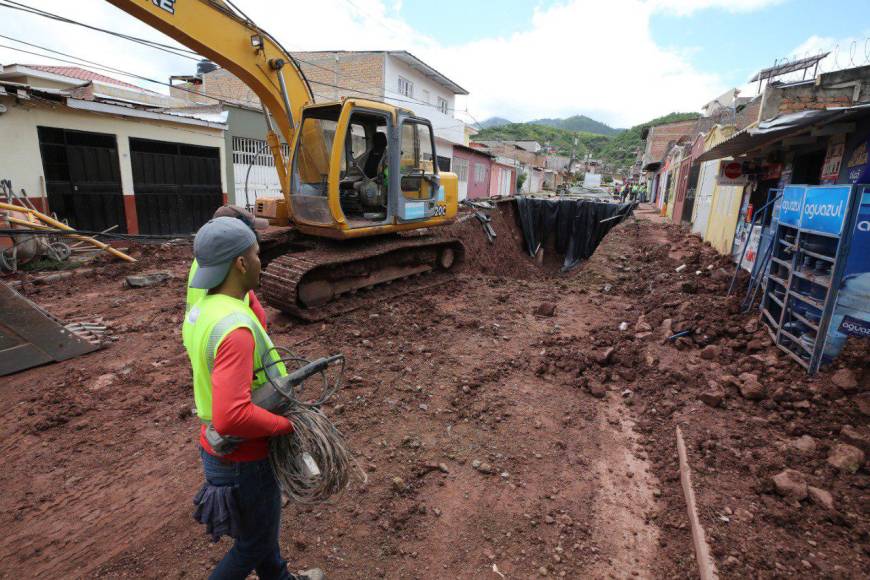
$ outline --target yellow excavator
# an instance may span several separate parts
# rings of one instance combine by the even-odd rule
[[[464,248],[458,239],[398,233],[450,224],[458,209],[458,176],[438,170],[432,123],[407,109],[376,101],[351,98],[316,105],[308,82],[295,59],[272,37],[226,0],[106,0],[117,7],[225,68],[248,86],[260,99],[266,120],[268,145],[273,155],[285,203],[259,198],[255,206],[259,215],[275,219],[284,207],[291,225],[311,242],[307,250],[285,254],[271,261],[262,275],[262,292],[270,305],[303,319],[317,320],[361,306],[372,299],[356,292],[398,281],[399,290],[377,290],[392,295],[433,284],[416,278],[423,273],[438,279],[462,259]],[[290,146],[289,159],[282,152],[282,141]]]

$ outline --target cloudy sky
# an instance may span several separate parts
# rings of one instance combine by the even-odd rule
[[[743,86],[754,73],[786,56],[805,55],[840,46],[836,57],[841,68],[851,61],[870,62],[870,22],[866,17],[867,0],[459,0],[293,0],[235,0],[238,6],[291,50],[320,50],[407,49],[470,91],[471,95],[456,104],[478,120],[497,115],[516,121],[584,114],[617,127],[633,125],[672,111],[693,111],[733,86]],[[19,43],[24,41],[165,82],[171,74],[190,74],[196,63],[99,33],[23,13],[3,6],[13,0],[0,0],[0,63],[50,63],[51,59],[20,51],[45,54],[44,50]],[[18,2],[119,32],[168,42],[166,38],[101,0],[14,0]],[[827,66],[835,66],[833,54]]]

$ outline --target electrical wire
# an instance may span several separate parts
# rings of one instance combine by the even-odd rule
[[[197,53],[185,47],[178,47],[129,35],[98,27],[30,6],[11,0],[0,0],[0,7],[3,7],[24,12],[57,21],[62,23],[74,25],[111,35],[126,40],[130,41],[185,58],[193,60],[199,60]]]
[[[52,49],[6,36],[0,35],[1,37],[33,47],[67,57],[63,58],[39,53],[0,43],[0,47],[15,51],[74,65],[80,65],[85,63],[94,68],[101,71],[134,78],[148,82],[161,85],[216,101],[222,104],[236,105],[240,102],[255,104],[254,101],[231,100],[227,97],[218,93],[207,95],[181,86],[168,83],[112,67]]]
[[[11,0],[0,0],[0,6],[22,11],[68,24],[79,26],[111,35],[126,40],[196,61],[201,60],[201,56],[197,53],[188,49],[180,49],[164,44],[134,36],[128,35],[97,27],[52,13],[27,6]],[[156,80],[70,55],[41,46],[8,37],[3,37],[10,40],[80,60],[119,74],[161,85],[166,86],[208,98],[213,98],[208,95]],[[363,90],[325,82],[306,79],[310,83],[381,99],[389,98],[384,95]],[[301,58],[285,50],[293,60],[333,74],[338,71]],[[391,101],[436,107],[430,103],[411,97],[407,98],[389,97]],[[230,4],[252,26],[256,25],[236,7]],[[174,53],[173,50],[182,50],[194,56]],[[254,104],[259,104],[253,101],[239,99],[238,101]],[[380,88],[373,85],[368,85],[361,87],[375,89]],[[453,107],[448,107],[448,111],[461,111]],[[55,58],[49,56],[30,53],[45,58]],[[12,50],[20,50],[13,47],[3,46]],[[231,99],[224,95],[217,95],[224,98]],[[213,99],[223,102],[220,98]]]
[[[343,435],[322,411],[321,407],[333,397],[341,387],[345,366],[344,355],[336,355],[326,359],[322,370],[317,372],[322,378],[322,388],[315,397],[305,401],[300,398],[305,386],[304,381],[296,387],[279,379],[274,379],[265,371],[269,368],[281,364],[298,370],[307,365],[322,361],[310,361],[294,354],[286,348],[274,347],[263,355],[261,368],[273,389],[285,397],[282,408],[270,410],[287,418],[293,423],[293,432],[270,439],[269,459],[281,488],[286,496],[297,503],[309,504],[326,502],[347,488],[355,471],[363,482],[367,482],[367,477],[354,458]],[[337,367],[330,380],[329,369]],[[311,462],[317,467],[313,472]],[[279,355],[273,359],[273,353]]]

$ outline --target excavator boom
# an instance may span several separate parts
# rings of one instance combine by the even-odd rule
[[[264,108],[271,116],[285,142],[293,143],[296,126],[301,119],[303,107],[314,102],[313,96],[307,81],[295,60],[269,35],[240,13],[221,0],[106,0],[110,3],[223,67],[244,82],[259,98]],[[268,141],[275,160],[283,193],[286,197],[289,191],[288,160],[284,159],[279,140],[274,131],[269,130]]]
[[[330,103],[315,103],[307,80],[292,56],[228,0],[106,0],[112,4],[214,62],[240,79],[258,96],[266,113],[267,135],[284,198],[282,212],[276,199],[261,198],[256,201],[257,213],[282,226],[289,220],[299,234],[313,238],[315,249],[277,257],[264,271],[262,285],[266,301],[279,309],[311,321],[352,309],[368,302],[353,295],[377,286],[391,286],[391,291],[381,297],[423,288],[412,279],[431,273],[429,284],[448,279],[446,271],[462,261],[464,250],[460,241],[426,236],[400,237],[399,233],[452,223],[458,208],[458,175],[438,170],[434,131],[430,121],[389,103],[352,98]],[[290,148],[290,160],[284,157],[278,132]],[[221,99],[221,95],[211,93],[203,96]]]

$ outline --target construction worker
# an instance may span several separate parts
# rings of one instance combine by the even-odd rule
[[[197,414],[203,423],[199,443],[206,482],[194,500],[196,507],[195,518],[206,525],[214,540],[225,534],[235,538],[235,543],[210,575],[213,580],[234,579],[243,580],[254,569],[262,580],[323,579],[323,572],[315,568],[295,575],[289,572],[279,550],[281,492],[267,455],[269,438],[293,432],[293,425],[289,419],[256,406],[251,401],[252,391],[263,385],[273,373],[285,373],[284,365],[276,364],[263,369],[263,361],[277,362],[277,355],[267,334],[265,316],[255,314],[243,299],[259,285],[260,271],[259,248],[254,231],[240,219],[218,216],[199,229],[194,241],[194,254],[198,265],[189,286],[207,292],[192,307],[185,317],[190,330],[185,344],[192,366]]]
[[[218,208],[213,215],[214,218],[223,217],[237,218],[256,233],[265,230],[268,226],[268,221],[262,218],[257,218],[242,207],[230,205],[225,205]],[[190,283],[198,269],[198,263],[194,258],[189,272],[187,283],[185,306],[185,315],[189,312],[193,305],[207,294],[206,290],[199,289],[191,287]],[[244,297],[244,301],[260,319],[265,319],[265,311],[253,291]],[[186,346],[187,337],[190,325],[185,322],[182,326],[183,342]]]

